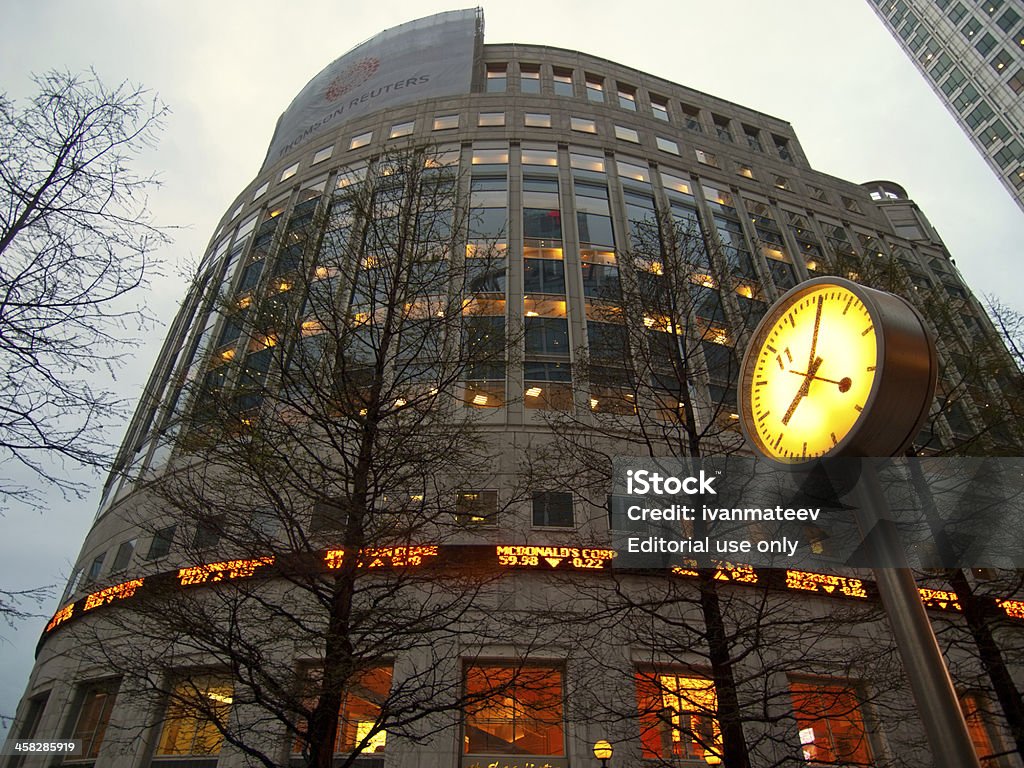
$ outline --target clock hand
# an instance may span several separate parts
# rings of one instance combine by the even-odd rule
[[[808,394],[811,381],[816,378],[816,374],[823,361],[821,357],[817,357],[811,365],[808,372],[804,376],[804,380],[788,408],[781,421],[782,425],[787,425],[800,402]]]
[[[840,380],[835,380],[806,373],[797,371],[790,369],[789,372],[821,381],[838,385],[840,392],[848,392],[852,385],[852,381],[848,376]]]
[[[818,297],[816,313],[813,327],[813,331],[808,363],[809,370],[815,359],[816,351],[823,305],[824,295],[819,295]]]

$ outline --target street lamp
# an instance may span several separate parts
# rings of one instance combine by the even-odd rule
[[[607,740],[601,739],[594,744],[593,751],[595,757],[601,761],[602,768],[607,768],[608,760],[613,756],[613,747]]]

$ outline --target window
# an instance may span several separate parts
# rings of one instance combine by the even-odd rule
[[[102,744],[116,697],[118,681],[106,681],[102,683],[88,685],[81,693],[81,702],[72,737],[82,742],[82,753],[74,759],[96,759]]]
[[[809,682],[791,681],[790,688],[803,758],[809,763],[820,764],[869,764],[872,758],[860,709],[859,699],[855,689],[848,684],[819,681]]]
[[[961,30],[963,36],[968,39],[972,39],[982,26],[981,22],[975,18],[971,18],[963,27]]]
[[[614,129],[615,138],[633,143],[639,143],[640,141],[638,132],[632,128],[616,125]]]
[[[646,184],[650,184],[650,172],[648,167],[640,160],[631,161],[621,156],[619,160],[617,160],[616,165],[620,178],[640,182]]]
[[[566,492],[544,491],[532,493],[532,515],[533,525],[539,527],[574,527],[572,494]]]
[[[632,111],[636,111],[636,92],[634,88],[619,83],[618,88],[618,102],[620,107]]]
[[[737,171],[738,175],[742,176],[749,179],[754,179],[755,177],[752,169],[750,166],[739,164],[737,167]]]
[[[110,572],[115,573],[121,571],[127,568],[135,549],[137,539],[133,539],[121,543],[116,554]]]
[[[789,162],[793,160],[789,145],[788,139],[773,134],[774,145],[779,156],[782,160]]]
[[[993,16],[999,8],[1001,8],[1004,4],[1005,0],[982,0],[981,4],[983,9],[989,16]]]
[[[334,531],[343,530],[347,522],[347,515],[338,500],[329,499],[315,502],[312,509],[310,524],[311,532]]]
[[[1009,33],[1021,18],[1017,12],[1011,9],[1009,9],[1001,15],[996,23],[1004,32]]]
[[[279,181],[284,181],[296,175],[299,165],[300,164],[296,163],[283,170],[280,177]]]
[[[540,86],[540,67],[537,65],[520,64],[520,92],[530,94],[539,94],[541,89]]]
[[[677,155],[679,155],[679,148],[677,142],[661,137],[656,137],[656,144],[658,149],[662,151]]]
[[[640,720],[642,757],[650,759],[679,759],[702,760],[708,764],[715,764],[714,759],[721,756],[721,736],[717,720],[717,698],[713,683],[707,679],[697,676],[655,671],[638,671],[636,678],[639,715]]]
[[[392,125],[389,132],[389,139],[394,139],[410,135],[414,132],[415,121],[408,121],[401,123]]]
[[[453,115],[435,116],[432,127],[432,130],[437,131],[455,129],[459,127],[459,115],[455,114]]]
[[[572,70],[555,68],[553,71],[553,86],[555,95],[574,97],[574,90]]]
[[[349,150],[359,149],[369,144],[372,138],[372,130],[352,137],[349,144]]]
[[[961,3],[957,2],[947,13],[948,18],[949,18],[955,26],[967,15],[967,10]]]
[[[523,165],[538,165],[554,167],[558,165],[557,151],[553,145],[530,146],[523,146],[522,150],[521,159]]]
[[[570,124],[571,130],[576,131],[594,134],[598,133],[597,132],[596,122],[592,119],[573,116],[570,119]]]
[[[729,127],[729,120],[725,117],[717,115],[713,115],[713,121],[717,136],[721,141],[732,142],[732,136]]]
[[[480,112],[478,118],[478,126],[483,127],[499,127],[505,125],[505,112]]]
[[[1007,66],[1012,62],[1012,58],[1008,52],[1004,50],[1000,50],[993,58],[990,63],[993,69],[1000,73],[1004,72]],[[1019,90],[1015,89],[1018,94]]]
[[[681,105],[683,113],[685,127],[689,130],[702,133],[703,129],[700,123],[699,114],[700,110],[696,107],[683,103]]]
[[[193,547],[197,549],[204,549],[214,547],[219,543],[223,526],[223,516],[219,515],[201,518],[198,522],[193,540]]]
[[[152,560],[162,558],[168,554],[172,545],[176,529],[176,525],[172,525],[156,531],[151,542],[149,550],[147,554],[147,559]]]
[[[317,151],[314,155],[311,164],[314,165],[329,159],[333,153],[333,146],[329,146]]]
[[[582,153],[570,152],[570,164],[572,168],[599,173],[604,173],[605,169],[605,162],[603,157],[590,155]]]
[[[986,56],[996,47],[996,40],[990,33],[985,33],[974,46],[982,56]]]
[[[524,362],[525,405],[527,409],[558,410],[571,410],[574,404],[571,382],[571,369],[569,363],[529,361]],[[563,317],[565,302],[559,302]],[[530,302],[536,306],[537,302]],[[539,309],[544,310],[543,305]]]
[[[652,113],[655,117],[666,122],[669,121],[668,100],[662,97],[651,94],[650,98]]]
[[[524,319],[525,333],[525,348],[527,355],[542,355],[550,357],[568,357],[569,351],[569,341],[567,320],[562,318],[542,317],[528,317]],[[561,266],[561,262],[548,262],[537,260],[542,264],[548,263]]]
[[[1024,91],[1024,69],[1018,69],[1008,81],[1009,86],[1015,93],[1020,94]]]
[[[743,125],[743,131],[749,147],[759,152],[763,152],[763,147],[760,140],[758,129],[754,127]]]
[[[98,579],[102,571],[102,567],[105,561],[106,553],[104,552],[94,558],[88,569],[86,577],[86,583],[92,583]]]
[[[994,117],[994,111],[987,102],[983,101],[964,119],[973,131],[975,130]]]
[[[464,490],[458,492],[456,496],[455,513],[456,522],[469,525],[492,525],[496,523],[497,511],[497,491],[491,490]]]
[[[960,705],[967,725],[970,738],[976,753],[984,766],[987,762],[985,758],[996,754],[986,721],[988,713],[982,693],[970,692],[960,695]]]
[[[551,121],[551,115],[547,113],[526,113],[524,116],[524,123],[526,127],[550,128],[552,124]]]
[[[257,200],[264,195],[267,191],[269,187],[269,182],[266,182],[254,191],[253,196],[253,201]]]
[[[782,176],[776,175],[774,178],[774,185],[777,189],[784,190],[790,190],[790,183],[787,178]]]
[[[222,735],[217,723],[223,724],[229,714],[234,689],[229,678],[209,675],[179,682],[172,691],[168,702],[161,734],[155,754],[159,756],[175,755],[180,756],[205,755],[216,755],[221,751]]]
[[[465,711],[464,753],[474,755],[505,755],[560,756],[565,755],[564,740],[562,671],[552,666],[495,664],[469,666],[466,671],[466,696],[472,703]]]
[[[386,750],[387,733],[380,722],[382,706],[390,693],[393,676],[392,665],[384,665],[355,672],[345,685],[338,714],[338,726],[334,749],[335,754],[346,754],[358,751],[362,754],[383,754]],[[302,753],[305,742],[304,733],[300,733],[293,746],[293,753]],[[311,669],[307,671],[305,683],[310,691],[317,687]],[[312,698],[304,702],[310,709],[316,704]]]
[[[719,167],[718,158],[713,154],[699,149],[695,149],[695,154],[699,163],[717,168]]]
[[[585,78],[587,98],[590,102],[604,103],[604,82],[602,77],[587,74]]]
[[[17,731],[17,740],[32,740],[36,735],[48,700],[49,692],[29,699],[24,717]],[[6,768],[20,768],[25,761],[25,755],[18,755],[11,758],[6,764]]]
[[[1013,140],[994,155],[996,162],[1004,169],[1014,163],[1018,163],[1024,160],[1024,154],[1018,141]]]
[[[507,64],[503,63],[496,63],[494,64],[488,64],[486,68],[486,91],[490,93],[505,92],[507,85]]]

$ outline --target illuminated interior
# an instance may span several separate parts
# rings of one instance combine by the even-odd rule
[[[642,757],[649,759],[692,759],[714,764],[714,759],[721,755],[722,743],[717,718],[717,698],[713,683],[705,678],[658,671],[637,671],[636,679],[640,721]]]
[[[554,667],[534,666],[488,665],[469,667],[466,672],[466,693],[471,702],[466,712],[463,750],[465,754],[559,756],[564,754],[562,671]]]
[[[809,682],[794,682],[790,686],[803,758],[807,762],[817,764],[868,765],[871,761],[871,754],[856,692],[848,686],[821,681]]]
[[[232,701],[233,689],[230,679],[211,676],[206,676],[178,683],[172,692],[156,752],[158,756],[185,756],[214,755],[219,753],[222,745],[222,735],[216,724],[228,717]]]

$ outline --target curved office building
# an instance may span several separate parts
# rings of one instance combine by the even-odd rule
[[[282,115],[261,170],[226,208],[154,368],[59,609],[44,632],[12,737],[82,741],[74,756],[6,756],[4,765],[195,766],[322,765],[531,768],[599,765],[592,748],[600,738],[613,744],[612,766],[715,766],[739,742],[754,765],[933,765],[870,573],[849,568],[765,569],[724,561],[652,571],[616,569],[609,522],[610,462],[616,456],[686,456],[744,452],[736,415],[736,374],[750,331],[775,298],[807,278],[834,273],[906,292],[937,326],[943,371],[939,397],[917,447],[928,452],[982,434],[979,451],[999,439],[1000,380],[966,371],[994,332],[933,228],[900,186],[888,181],[854,184],[811,168],[790,123],[602,58],[552,47],[484,43],[482,11],[448,12],[387,30],[341,57],[312,79]],[[946,650],[975,744],[990,766],[1017,766],[995,696],[972,651],[952,588],[938,579],[921,590]],[[1007,648],[1020,648],[1024,602],[992,600]],[[804,529],[802,541],[827,561],[829,542]]]

